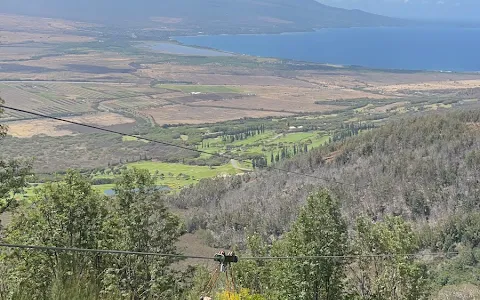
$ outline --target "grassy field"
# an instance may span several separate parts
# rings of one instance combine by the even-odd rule
[[[146,161],[144,162],[140,162],[127,164],[127,168],[132,168],[145,169],[150,171],[150,173],[156,177],[156,184],[159,186],[167,186],[173,190],[178,190],[185,186],[195,184],[202,179],[206,178],[210,178],[218,176],[226,176],[238,174],[238,171],[230,164],[228,164],[216,167],[200,166],[193,166],[175,163],[167,163]],[[103,185],[96,185],[95,189],[104,192],[113,188],[115,184],[107,184]],[[110,176],[98,175],[98,178],[114,178],[114,176]]]
[[[230,156],[237,157],[241,155],[247,155],[262,156],[266,157],[269,164],[272,164],[271,159],[272,153],[275,157],[283,148],[287,148],[291,154],[294,146],[298,147],[307,145],[308,149],[321,146],[329,142],[330,136],[320,131],[304,132],[297,132],[278,134],[273,131],[267,131],[264,133],[249,137],[243,140],[229,141],[225,141],[223,137],[212,138],[204,140],[202,150],[211,153],[224,153]],[[200,158],[208,158],[209,154],[201,154]]]
[[[127,142],[136,141],[140,141],[145,143],[149,143],[150,142],[143,139],[139,139],[135,137],[131,136],[123,136],[122,139],[122,141]]]

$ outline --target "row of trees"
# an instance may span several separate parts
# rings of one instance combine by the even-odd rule
[[[361,122],[357,124],[353,123],[347,124],[341,124],[341,128],[336,132],[335,132],[331,141],[336,142],[345,140],[347,138],[358,135],[361,131],[371,130],[375,128],[374,124],[368,123],[361,123]]]
[[[254,169],[260,168],[265,168],[270,165],[289,159],[300,153],[308,153],[308,144],[303,144],[299,145],[295,144],[292,146],[283,146],[275,155],[273,151],[270,156],[270,161],[268,161],[267,157],[263,156],[256,157],[252,159],[252,165]]]

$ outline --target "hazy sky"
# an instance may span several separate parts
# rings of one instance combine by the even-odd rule
[[[371,12],[390,16],[408,18],[434,19],[476,21],[480,21],[480,0],[319,0],[319,2],[329,5],[345,8],[354,9],[359,9]]]

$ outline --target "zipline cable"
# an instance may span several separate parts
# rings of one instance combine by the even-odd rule
[[[68,252],[78,252],[103,254],[126,255],[151,256],[185,259],[214,260],[214,257],[199,256],[189,255],[171,254],[152,252],[131,251],[117,250],[95,249],[72,248],[68,247],[38,246],[34,245],[20,245],[16,244],[0,243],[0,248],[20,249],[27,250],[47,251]],[[430,257],[452,255],[458,255],[460,252],[433,252],[431,253],[383,254],[369,254],[347,255],[328,255],[306,256],[280,256],[278,257],[274,256],[252,257],[240,257],[239,260],[270,260],[268,261],[277,260],[306,260],[329,259],[348,259],[371,258],[382,258],[405,257]]]

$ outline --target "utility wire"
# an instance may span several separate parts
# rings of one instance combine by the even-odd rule
[[[153,252],[142,252],[134,251],[112,250],[89,249],[62,247],[41,246],[27,245],[21,245],[0,243],[0,248],[5,248],[29,250],[46,251],[71,252],[96,253],[101,254],[130,255],[147,256],[166,257],[184,259],[190,259],[213,260],[213,257],[172,254],[168,254]],[[394,254],[370,254],[348,255],[329,255],[307,256],[286,256],[276,257],[272,256],[256,257],[240,257],[239,260],[270,260],[268,261],[277,260],[306,260],[329,259],[348,259],[371,258],[382,258],[405,257],[422,257],[431,256],[429,257],[452,255],[458,255],[460,252],[440,252],[438,253]]]
[[[71,124],[102,131],[116,134],[128,137],[130,137],[150,142],[181,149],[192,151],[203,154],[206,154],[223,158],[227,158],[232,160],[236,160],[250,164],[252,164],[252,162],[248,160],[239,160],[232,156],[215,153],[209,153],[211,152],[191,148],[166,142],[153,139],[125,133],[96,126],[78,122],[73,121],[61,118],[47,115],[35,112],[12,107],[0,104],[0,107],[5,109],[28,114],[43,118],[51,119]],[[321,180],[327,182],[332,182],[337,183],[343,185],[355,185],[353,184],[348,184],[331,179],[327,179],[313,175],[292,171],[271,166],[267,168],[290,174],[292,174],[312,178]]]
[[[348,259],[371,258],[382,258],[405,257],[423,257],[428,256],[433,257],[437,256],[454,255],[458,255],[460,252],[440,252],[436,253],[432,253],[400,254],[370,254],[348,255],[330,255],[308,256],[282,256],[274,257],[276,256],[264,257],[241,257],[240,260],[304,260],[327,259]]]
[[[212,257],[196,256],[185,255],[169,254],[150,252],[127,251],[119,250],[113,250],[91,249],[76,248],[60,247],[38,246],[32,245],[21,245],[0,243],[0,247],[7,248],[21,249],[28,250],[50,251],[67,252],[78,252],[89,253],[106,254],[127,255],[150,256],[164,257],[189,259],[187,258],[193,259],[212,260]]]

